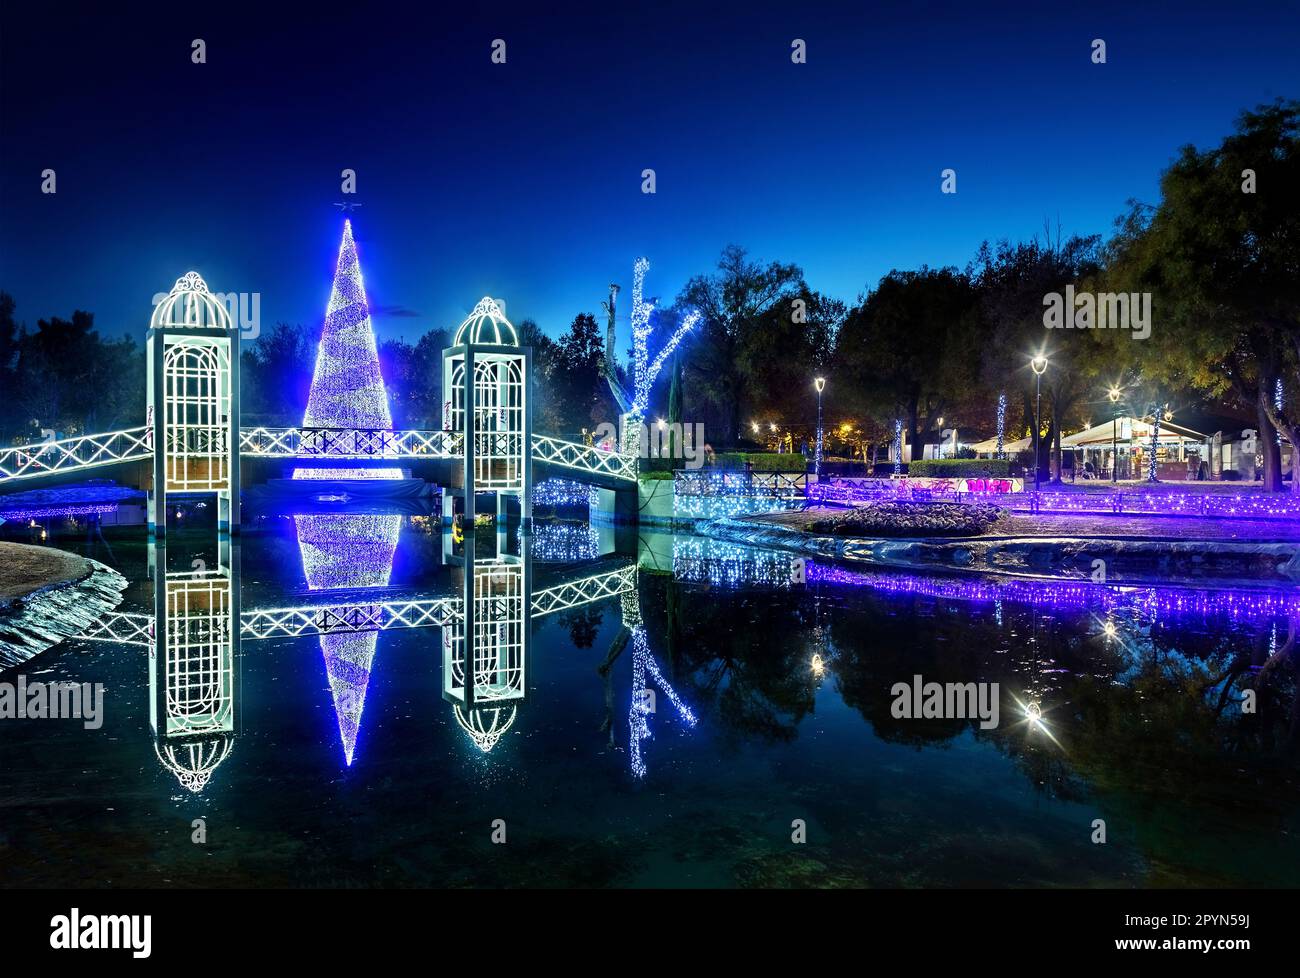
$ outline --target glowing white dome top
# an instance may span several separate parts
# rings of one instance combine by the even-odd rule
[[[177,280],[167,297],[156,306],[151,318],[151,328],[171,327],[223,329],[228,330],[233,328],[228,309],[209,290],[207,285],[198,273],[191,271]]]
[[[465,343],[519,346],[519,341],[515,328],[494,299],[490,297],[484,297],[477,304],[471,313],[460,326],[455,336],[453,345],[458,346]]]

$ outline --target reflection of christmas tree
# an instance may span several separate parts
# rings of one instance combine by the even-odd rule
[[[304,574],[310,591],[387,587],[389,582],[402,519],[396,514],[315,514],[294,516]],[[324,633],[319,638],[346,762],[352,764],[378,638],[377,632]]]
[[[332,290],[323,327],[309,399],[302,427],[392,430],[393,425],[379,363],[375,338],[350,221],[345,221]],[[401,469],[300,469],[295,470],[294,479],[356,478],[361,479],[398,479],[402,477]]]

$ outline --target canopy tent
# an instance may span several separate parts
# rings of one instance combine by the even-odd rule
[[[1061,448],[1107,448],[1114,442],[1125,445],[1135,442],[1149,445],[1152,432],[1151,422],[1131,417],[1122,417],[1061,437]],[[1169,421],[1161,421],[1158,439],[1162,445],[1200,444],[1206,442],[1206,435]]]
[[[997,439],[994,437],[978,443],[966,446],[976,452],[977,456],[992,456],[997,450]],[[1004,441],[1003,452],[1009,456],[1030,448],[1032,444],[1030,438],[1024,438],[1014,441]]]

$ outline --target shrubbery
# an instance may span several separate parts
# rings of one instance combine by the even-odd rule
[[[802,454],[794,453],[748,452],[722,452],[715,455],[714,467],[719,468],[745,470],[747,461],[752,467],[754,472],[805,472],[809,464]]]
[[[1005,478],[1010,476],[1010,459],[940,459],[938,460],[919,460],[909,463],[907,475],[914,476],[949,478],[961,478],[982,477]]]

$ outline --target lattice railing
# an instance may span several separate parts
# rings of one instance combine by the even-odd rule
[[[148,647],[154,643],[154,615],[131,613],[109,612],[91,624],[80,638],[88,640],[101,641]]]
[[[459,620],[463,614],[462,599],[455,597],[433,599],[420,599],[364,603],[318,605],[284,608],[252,609],[241,614],[241,637],[246,640],[254,640],[336,632],[378,631],[398,628],[441,627]]]
[[[548,588],[534,591],[531,608],[532,617],[536,618],[555,612],[562,611],[635,590],[636,586],[636,564],[629,564],[616,570],[564,583]]]
[[[152,448],[147,427],[143,427],[22,446],[0,448],[0,483],[27,478],[32,478],[62,471],[75,471],[114,463],[151,458]]]
[[[801,498],[805,495],[807,479],[806,473],[723,471],[697,471],[679,470],[675,472],[674,493],[679,496],[721,497],[734,496],[745,496],[758,498],[791,499]]]
[[[240,633],[243,641],[338,632],[378,631],[399,628],[444,627],[462,620],[464,602],[458,597],[310,605],[246,610],[241,614]],[[636,564],[629,563],[618,569],[538,590],[533,593],[531,615],[535,617],[569,609],[634,590],[636,586]],[[154,642],[154,616],[140,613],[110,612],[89,626],[82,639],[148,647]]]
[[[635,482],[637,476],[637,458],[632,455],[599,449],[542,435],[533,434],[533,460],[545,462],[595,474],[600,474]]]
[[[241,430],[240,441],[241,454],[263,457],[279,457],[349,459],[456,458],[463,454],[463,435],[457,432],[437,430],[396,430],[321,428],[256,428]]]

